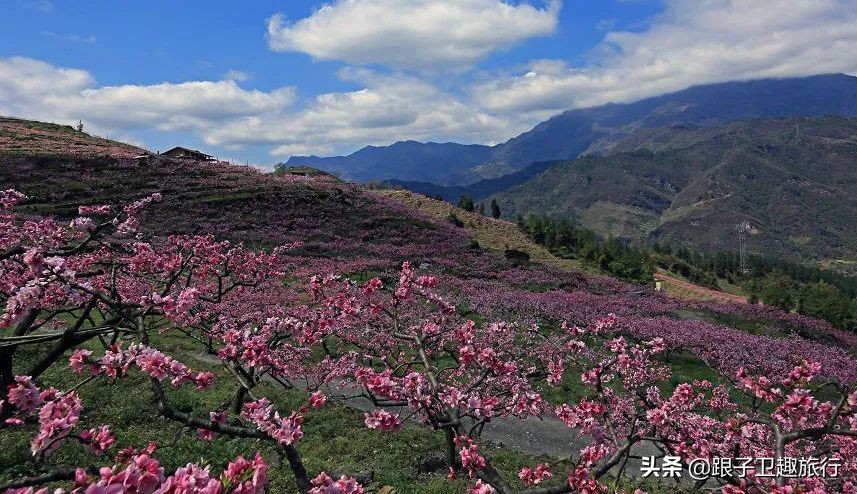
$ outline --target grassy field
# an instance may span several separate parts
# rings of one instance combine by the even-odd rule
[[[309,412],[303,427],[305,435],[298,446],[308,471],[313,475],[325,469],[330,473],[354,475],[365,479],[371,477],[370,492],[379,492],[414,493],[447,494],[464,492],[466,483],[461,480],[449,481],[443,455],[444,445],[442,434],[413,422],[394,434],[370,430],[363,425],[362,412],[330,402],[323,410]],[[270,492],[297,492],[291,472],[271,444],[251,439],[235,439],[221,436],[211,441],[201,441],[194,430],[163,418],[156,412],[147,378],[134,371],[128,377],[116,382],[102,378],[89,383],[79,390],[85,403],[82,424],[88,427],[111,423],[117,438],[116,447],[143,447],[154,439],[159,445],[156,455],[168,473],[192,460],[210,465],[218,473],[236,455],[250,456],[260,450],[270,465]],[[195,369],[214,371],[218,376],[212,389],[199,392],[193,385],[168,390],[169,401],[178,410],[204,417],[208,411],[222,409],[233,395],[232,378],[221,368],[204,365],[193,353],[197,351],[193,341],[177,336],[161,336],[153,340],[152,345],[174,355]],[[35,424],[21,428],[4,430],[0,442],[0,480],[8,480],[38,473],[39,468],[30,453],[29,442],[35,431]],[[520,454],[504,448],[489,445],[483,448],[495,465],[511,479],[523,466],[549,460]],[[70,465],[112,465],[111,458],[95,458],[80,445],[68,441],[43,467]],[[262,384],[256,391],[259,395],[269,397],[284,413],[306,404],[307,392]],[[63,390],[74,387],[82,378],[69,372],[62,360],[43,376],[43,384]],[[33,353],[23,353],[21,359],[34,358]]]
[[[368,492],[447,494],[466,492],[465,480],[450,481],[446,477],[443,436],[427,427],[412,422],[396,433],[373,431],[364,427],[362,412],[330,401],[323,410],[309,412],[303,427],[305,435],[298,445],[308,471],[313,475],[323,470],[338,475],[345,474],[368,480]],[[211,441],[200,440],[194,430],[159,416],[153,401],[147,377],[134,370],[120,382],[100,377],[79,389],[84,402],[83,428],[111,424],[117,440],[114,450],[130,446],[140,449],[153,440],[159,444],[156,456],[168,473],[192,461],[210,465],[218,473],[237,455],[250,456],[259,450],[270,464],[270,492],[297,492],[292,474],[275,448],[266,442],[220,436]],[[169,402],[180,411],[203,417],[208,411],[224,409],[234,395],[233,380],[220,365],[206,365],[197,343],[181,334],[170,334],[153,336],[152,345],[178,358],[197,370],[212,370],[218,377],[213,388],[201,392],[192,386],[168,389]],[[43,469],[68,465],[110,465],[112,458],[95,458],[80,445],[69,441],[43,464],[38,465],[30,454],[29,442],[37,427],[32,424],[24,427],[4,430],[0,444],[0,481],[37,474]],[[484,444],[482,449],[507,479],[515,480],[521,467],[549,461],[560,478],[569,461],[526,455],[498,445]],[[691,353],[674,353],[663,362],[674,370],[673,382],[665,384],[667,392],[676,384],[694,379],[716,379],[715,373]],[[269,398],[284,413],[306,404],[307,392],[263,383],[254,392]],[[558,387],[544,387],[545,399],[554,404],[576,400],[587,391],[579,381],[568,375]],[[76,386],[83,378],[69,372],[63,358],[42,377],[42,384],[64,390]],[[659,487],[652,485],[649,492],[674,492],[676,486],[664,485]],[[17,352],[21,361],[33,360],[39,351]]]
[[[496,219],[473,212],[469,212],[443,201],[439,201],[410,191],[398,189],[373,190],[377,194],[393,198],[438,219],[446,220],[453,214],[464,223],[464,227],[472,231],[475,239],[482,248],[501,252],[507,249],[519,250],[528,253],[532,259],[556,267],[595,272],[578,260],[563,259],[554,255],[545,247],[532,242],[518,227],[515,223],[501,219]]]

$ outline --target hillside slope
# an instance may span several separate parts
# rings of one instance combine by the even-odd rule
[[[133,157],[144,153],[144,149],[121,142],[104,139],[80,132],[69,126],[50,123],[31,121],[7,117],[0,117],[0,150],[3,154],[40,155],[62,155],[82,157],[109,156],[125,158]]]
[[[158,191],[164,200],[148,205],[143,214],[143,231],[156,244],[164,234],[204,234],[265,248],[301,240],[304,245],[286,252],[283,283],[299,289],[294,299],[272,296],[271,305],[288,307],[305,301],[303,288],[312,274],[339,273],[361,282],[378,275],[387,289],[396,286],[401,263],[407,260],[418,273],[437,277],[439,293],[459,314],[483,328],[488,322],[509,321],[509,327],[558,329],[563,321],[585,327],[612,313],[618,317],[617,332],[643,341],[659,337],[672,352],[658,363],[671,368],[675,382],[733,374],[738,365],[773,378],[782,377],[808,357],[826,364],[820,376],[848,384],[857,380],[857,338],[822,321],[761,306],[683,299],[579,269],[534,244],[511,222],[482,217],[408,191],[374,191],[321,175],[286,174],[278,177],[240,166],[162,158],[130,159],[119,150],[114,156],[95,146],[82,153],[68,147],[64,129],[50,130],[38,147],[0,147],[0,189],[17,188],[29,196],[14,212],[34,215],[53,214],[63,223],[76,214],[78,204],[121,204]],[[307,432],[300,445],[304,461],[318,471],[324,465],[370,468],[380,486],[389,485],[406,492],[448,493],[464,491],[449,484],[436,430],[410,423],[398,434],[386,435],[364,429],[364,415],[344,408],[333,393],[327,406],[305,423]],[[163,467],[171,470],[185,465],[189,456],[221,461],[249,442],[258,449],[257,439],[201,441],[193,427],[164,427],[144,387],[149,379],[135,373],[124,381],[96,379],[83,388],[101,396],[87,412],[89,419],[108,412],[121,427],[116,430],[124,445],[142,449],[155,434],[173,455],[165,455]],[[518,418],[495,418],[484,439],[502,440],[504,445],[484,445],[493,456],[514,459],[502,468],[512,477],[537,459],[518,457],[522,451],[552,458],[567,455],[568,441],[556,431],[570,430],[554,416],[522,423]],[[0,482],[36,472],[28,435],[20,433],[0,455]],[[213,395],[192,389],[168,391],[177,408],[199,416],[234,399],[235,389],[227,385]],[[151,343],[197,365],[205,361],[193,339],[179,334],[163,334]],[[579,376],[544,391],[550,408],[581,399]],[[509,262],[501,252],[508,248],[528,251],[534,262]],[[282,483],[271,491],[295,492],[279,473],[283,467],[271,467],[271,477]],[[8,130],[13,139],[42,124],[18,122]],[[80,380],[54,381],[45,373],[46,384],[69,390]],[[293,410],[307,402],[304,389],[288,392],[295,398]],[[446,219],[451,212],[465,225],[459,228]],[[9,300],[8,286],[0,289],[0,303]],[[433,328],[419,319],[415,330]],[[277,386],[270,395],[282,397],[285,391]],[[68,369],[68,359],[61,359],[56,367]],[[499,426],[515,435],[495,434]],[[19,270],[17,257],[5,260]],[[211,369],[226,374],[219,364]]]
[[[288,253],[289,280],[302,283],[312,274],[333,272],[360,277],[377,274],[393,280],[403,261],[409,261],[421,271],[438,276],[450,300],[477,320],[505,318],[523,322],[568,320],[587,325],[610,311],[622,318],[628,331],[644,334],[655,320],[669,319],[669,326],[658,322],[659,333],[669,344],[696,352],[704,364],[718,368],[735,364],[714,352],[704,334],[742,335],[739,344],[744,366],[787,368],[800,353],[791,351],[796,345],[824,355],[832,362],[843,362],[832,371],[857,374],[849,353],[829,345],[850,347],[857,344],[851,335],[837,331],[822,321],[755,306],[689,301],[666,296],[646,287],[574,269],[573,264],[557,259],[525,237],[512,223],[467,214],[443,203],[402,191],[375,192],[325,176],[290,175],[277,177],[240,166],[167,159],[159,156],[137,161],[118,155],[102,155],[100,150],[76,155],[65,147],[64,129],[53,129],[52,154],[33,149],[0,147],[0,188],[20,189],[30,197],[20,208],[27,214],[52,214],[62,219],[75,216],[78,204],[121,204],[158,191],[164,199],[149,206],[143,216],[146,229],[157,236],[178,233],[206,234],[263,248],[300,241],[304,245]],[[507,248],[525,249],[535,262],[521,264],[506,259],[501,251]],[[767,339],[762,340],[719,322],[736,320],[758,329]],[[813,138],[830,140],[830,146],[848,147],[848,138],[829,134]],[[36,123],[18,122],[8,131],[14,137],[28,132]],[[752,359],[756,348],[764,343],[778,358]],[[453,211],[466,226],[456,227],[445,218]]]
[[[690,244],[710,251],[735,248],[734,225],[747,219],[756,230],[750,244],[752,251],[776,257],[820,262],[857,257],[857,200],[853,192],[857,177],[857,119],[822,117],[738,122],[716,127],[681,125],[641,131],[613,146],[608,156],[589,156],[555,166],[527,182],[495,196],[503,210],[510,215],[542,214],[575,219],[600,234]]]

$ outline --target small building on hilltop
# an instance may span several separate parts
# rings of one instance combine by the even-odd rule
[[[214,157],[197,150],[194,150],[182,147],[175,147],[171,149],[161,154],[161,155],[173,158],[194,160],[201,161],[213,161]]]

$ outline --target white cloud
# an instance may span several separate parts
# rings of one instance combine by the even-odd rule
[[[570,67],[562,60],[533,60],[523,75],[456,74],[441,81],[422,74],[351,68],[342,69],[337,75],[358,89],[320,94],[301,101],[292,87],[263,91],[241,87],[251,75],[232,69],[219,81],[195,81],[141,85],[99,86],[89,72],[20,57],[0,58],[0,113],[74,124],[82,118],[88,130],[111,129],[111,135],[128,134],[135,129],[157,129],[167,132],[189,132],[209,145],[231,150],[265,151],[280,159],[293,154],[336,154],[349,152],[368,144],[382,145],[404,139],[490,143],[503,141],[528,129],[552,113],[571,108],[626,101],[676,90],[696,84],[738,79],[796,76],[828,72],[857,73],[853,47],[857,45],[857,0],[667,0],[665,13],[651,20],[644,32],[608,32],[586,67]],[[335,58],[357,63],[379,63],[404,67],[463,67],[492,50],[528,36],[554,29],[557,4],[504,3],[494,0],[467,0],[430,3],[424,0],[340,0],[291,25],[272,19],[271,45],[285,50],[289,43],[317,58]],[[342,12],[360,14],[349,29]],[[382,16],[378,6],[399,7]],[[419,22],[412,19],[414,10],[424,9],[420,13]],[[480,9],[484,15],[464,16]]]
[[[0,113],[57,121],[74,122],[82,118],[88,127],[121,129],[152,128],[163,130],[192,130],[203,132],[228,120],[269,111],[278,111],[291,104],[295,96],[293,88],[286,87],[267,92],[243,89],[234,81],[197,81],[148,85],[128,85],[96,87],[94,78],[87,71],[55,67],[42,61],[19,57],[0,59]]]
[[[99,132],[109,129],[112,135],[138,129],[191,132],[210,145],[236,151],[259,145],[280,159],[293,154],[349,152],[366,144],[386,144],[399,139],[428,139],[485,142],[510,133],[526,130],[527,123],[487,113],[417,77],[401,75],[383,75],[364,69],[342,69],[338,76],[363,88],[354,91],[319,94],[300,109],[293,106],[296,96],[293,88],[281,88],[267,92],[243,89],[233,80],[110,86],[98,87],[89,72],[55,67],[42,61],[17,57],[0,60],[0,113],[72,124],[82,119],[88,129]]]
[[[231,69],[225,73],[223,77],[226,80],[230,80],[240,82],[245,82],[252,79],[253,75],[247,72],[242,71],[233,69]]]
[[[642,32],[610,32],[593,55],[593,63],[586,67],[557,69],[557,62],[533,64],[529,72],[517,77],[502,77],[478,85],[474,90],[474,98],[485,108],[500,112],[541,110],[552,112],[613,102],[623,102],[681,89],[695,84],[769,77],[789,77],[834,72],[857,72],[857,59],[853,55],[857,40],[857,0],[668,0],[665,13],[653,20],[648,29]]]
[[[72,35],[67,36],[67,39],[74,42],[88,44],[94,44],[96,41],[96,37],[93,35],[89,35],[85,36],[72,34]]]
[[[11,114],[37,114],[41,97],[51,94],[70,94],[77,93],[94,83],[94,78],[87,72],[83,70],[63,68],[58,68],[42,61],[21,57],[0,58],[0,112]]]
[[[306,53],[318,60],[341,60],[355,65],[380,64],[402,69],[430,70],[435,68],[469,66],[494,51],[532,37],[551,34],[556,30],[561,0],[550,0],[541,8],[525,3],[514,4],[499,0],[338,0],[320,8],[309,17],[290,23],[279,13],[268,21],[269,48],[276,51],[296,51]]]
[[[340,77],[359,83],[364,88],[356,91],[320,94],[302,111],[277,114],[268,114],[237,120],[216,129],[206,135],[207,143],[219,145],[272,145],[271,155],[278,157],[287,157],[294,154],[320,154],[352,149],[368,144],[388,144],[395,140],[416,139],[455,140],[469,142],[484,142],[492,140],[496,136],[525,130],[526,124],[480,111],[451,95],[420,79],[403,75],[381,75],[364,69],[347,69],[340,72]]]
[[[85,113],[95,120],[125,127],[142,127],[153,126],[162,130],[191,129],[203,130],[230,119],[286,107],[294,100],[293,88],[282,88],[269,92],[242,89],[235,81],[193,81],[175,84],[167,83],[146,86],[138,85],[111,86],[94,89],[86,89],[72,96],[51,95],[46,102],[73,114]]]

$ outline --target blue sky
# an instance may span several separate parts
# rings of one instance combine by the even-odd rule
[[[828,72],[857,73],[857,61],[850,55],[857,44],[857,2],[853,0],[615,0],[594,1],[525,0],[402,0],[256,1],[110,2],[104,1],[0,0],[0,113],[63,122],[83,120],[91,131],[161,149],[177,144],[192,145],[222,156],[268,165],[293,155],[349,153],[367,144],[381,145],[404,139],[499,143],[566,109],[638,99],[702,83],[762,77],[782,77]]]

